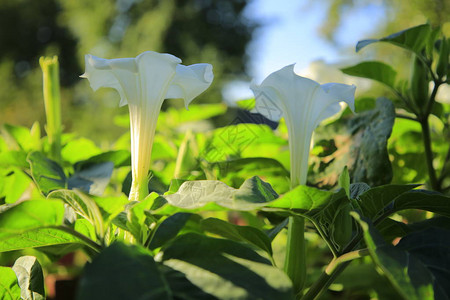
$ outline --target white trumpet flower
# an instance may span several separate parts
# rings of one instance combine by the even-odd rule
[[[120,106],[128,104],[130,116],[131,144],[132,172],[132,183],[129,200],[142,200],[148,193],[147,181],[150,164],[152,146],[158,117],[164,98],[184,98],[186,109],[191,101],[209,87],[213,79],[212,66],[208,64],[196,64],[188,66],[181,65],[181,60],[173,55],[147,51],[134,58],[104,59],[89,55],[85,55],[86,71],[81,77],[88,79],[94,91],[102,87],[115,88],[121,97]]]
[[[288,128],[291,165],[291,187],[306,184],[308,165],[308,159],[312,135],[314,130],[319,124],[323,120],[332,116],[341,110],[340,102],[346,102],[353,112],[354,110],[354,97],[356,86],[336,83],[330,83],[322,85],[314,81],[295,74],[294,69],[294,65],[289,65],[271,74],[259,85],[252,84],[251,88],[254,92],[256,101],[254,111],[260,113],[272,121],[277,121],[284,116]]]

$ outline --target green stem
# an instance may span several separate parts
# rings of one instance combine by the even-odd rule
[[[303,217],[295,216],[289,217],[288,232],[288,236],[286,254],[286,258],[284,268],[285,271],[291,280],[293,284],[294,292],[297,295],[301,295],[305,281],[306,277],[306,251],[304,235],[305,223]]]
[[[316,299],[334,280],[345,268],[352,260],[357,259],[364,256],[369,255],[368,249],[362,249],[346,253],[339,257],[333,259],[319,278],[301,299],[302,300],[309,300]]]
[[[148,185],[148,181],[149,181],[148,177],[144,177],[140,179],[142,180],[138,180],[134,178],[133,177],[129,196],[129,200],[132,201],[140,201],[144,199],[147,195],[149,195]]]
[[[310,288],[301,299],[302,300],[309,300],[318,299],[321,294],[327,289],[340,273],[349,265],[351,261],[347,261],[340,264],[335,268],[331,274],[326,273],[325,271],[321,274],[319,278]]]
[[[422,129],[423,140],[425,153],[426,162],[429,176],[430,184],[433,190],[438,191],[440,191],[440,188],[438,180],[437,181],[436,171],[433,165],[433,153],[431,144],[430,127],[429,129],[428,117],[426,118],[421,120],[420,122]]]
[[[436,171],[433,165],[433,156],[431,136],[430,132],[430,128],[428,120],[433,108],[438,89],[442,82],[434,79],[434,86],[429,100],[425,109],[421,115],[418,115],[418,119],[421,125],[423,138],[425,156],[429,177],[431,188],[436,191],[441,191],[440,184],[436,174]]]

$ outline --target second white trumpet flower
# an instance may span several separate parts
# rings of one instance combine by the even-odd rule
[[[254,92],[256,101],[254,110],[273,121],[277,121],[283,116],[286,122],[288,131],[291,162],[291,187],[306,184],[308,167],[308,160],[311,140],[314,129],[318,126],[321,121],[332,116],[342,110],[339,102],[343,102],[347,103],[351,110],[354,111],[354,97],[356,86],[336,83],[320,84],[310,79],[299,76],[294,71],[294,65],[289,65],[271,74],[259,85],[252,84],[251,88]]]

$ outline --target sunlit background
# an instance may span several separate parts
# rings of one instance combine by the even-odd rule
[[[204,62],[213,64],[216,78],[211,88],[199,98],[197,102],[225,102],[231,107],[236,100],[252,97],[248,86],[252,80],[259,82],[269,74],[289,64],[296,63],[296,72],[323,81],[349,82],[338,72],[338,67],[387,54],[391,48],[382,46],[355,53],[354,47],[358,41],[366,38],[377,37],[428,21],[434,25],[442,25],[450,19],[450,5],[448,0],[278,0],[164,0],[78,0],[0,0],[0,123],[30,126],[36,119],[45,124],[41,87],[41,74],[38,64],[38,57],[58,55],[60,59],[64,123],[65,129],[95,139],[98,143],[118,137],[125,129],[114,125],[114,118],[127,112],[126,108],[118,108],[118,95],[112,90],[91,91],[87,81],[79,78],[84,70],[84,54],[88,53],[106,58],[133,57],[146,50],[171,53],[181,58],[185,64]],[[389,56],[390,61],[409,69],[406,55]],[[165,105],[181,106],[181,101],[173,100]],[[368,84],[362,81],[361,88],[366,89]],[[448,22],[444,27],[448,34]]]

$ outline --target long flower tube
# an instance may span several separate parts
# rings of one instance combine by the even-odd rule
[[[259,85],[252,84],[251,88],[255,95],[255,107],[254,111],[258,112],[273,121],[278,121],[284,116],[288,128],[291,168],[291,188],[301,185],[305,185],[307,181],[308,161],[311,140],[314,129],[318,126],[321,121],[332,116],[341,110],[340,102],[346,102],[354,112],[354,102],[355,86],[336,83],[330,83],[322,85],[314,81],[295,74],[293,65],[289,65],[271,74]],[[288,231],[288,238],[285,265],[285,270],[292,281],[297,294],[301,294],[306,276],[306,264],[304,234],[304,219],[300,217],[290,217]]]
[[[148,173],[150,166],[152,146],[156,128],[157,120],[164,99],[171,98],[184,98],[186,109],[190,102],[209,87],[213,79],[212,65],[208,64],[197,64],[186,66],[180,64],[182,60],[172,55],[147,51],[134,58],[104,59],[89,55],[85,55],[86,71],[81,77],[88,79],[94,92],[101,87],[115,88],[121,97],[120,106],[128,104],[130,117],[131,145],[132,173],[132,184],[128,200],[141,200],[148,195]]]

